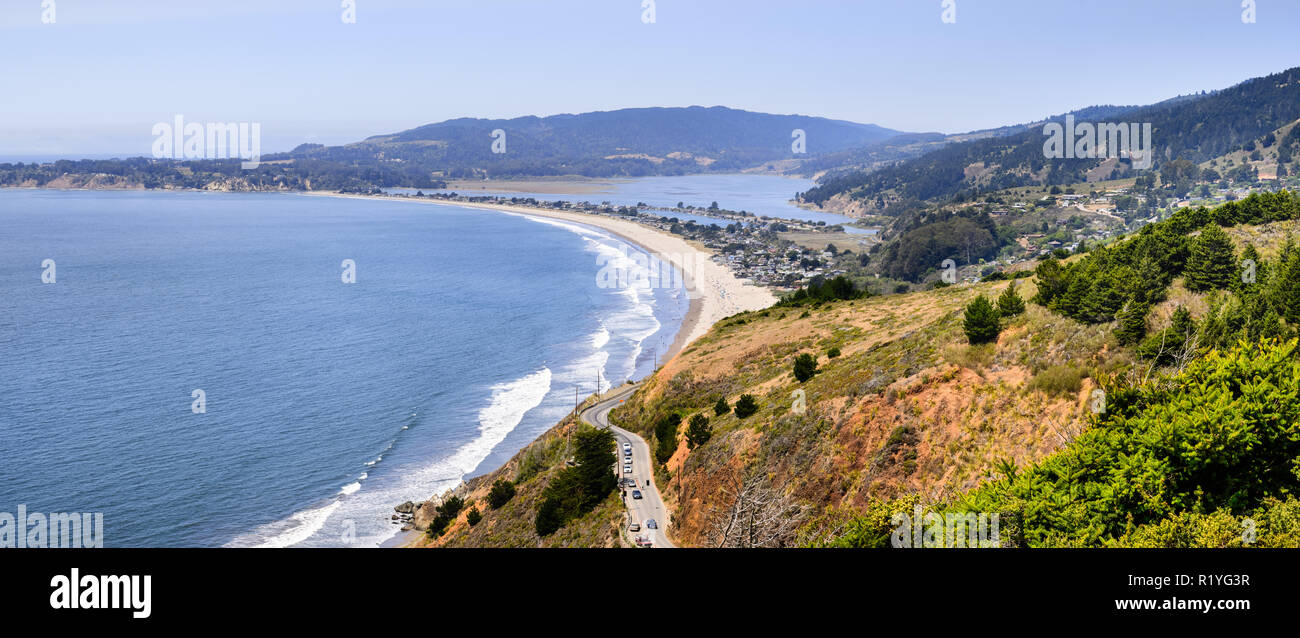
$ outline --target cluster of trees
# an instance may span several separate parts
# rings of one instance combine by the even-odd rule
[[[785,296],[776,305],[780,307],[794,307],[830,301],[858,299],[868,296],[868,292],[860,288],[849,279],[843,276],[838,276],[828,279],[819,276],[813,278],[808,285]]]
[[[535,517],[535,528],[539,536],[549,536],[570,521],[592,510],[609,496],[616,488],[617,480],[611,470],[616,460],[614,435],[611,431],[584,426],[572,435],[574,465],[561,469],[543,491],[542,500]]]
[[[441,537],[449,526],[466,506],[466,502],[460,496],[451,496],[435,508],[435,516],[426,531],[427,536],[435,539]]]
[[[988,300],[984,295],[980,295],[966,306],[963,325],[969,344],[974,345],[996,342],[1002,328],[1001,319],[1013,317],[1022,314],[1025,310],[1025,303],[1016,290],[1015,282],[1011,282],[996,300],[996,304]]]
[[[974,264],[983,259],[994,258],[1009,239],[1000,232],[995,222],[985,212],[959,211],[937,211],[921,217],[909,224],[911,228],[904,231],[883,249],[882,273],[896,279],[919,281],[945,259],[952,258],[962,264]]]
[[[1284,344],[1243,342],[1197,359],[1175,377],[1135,388],[1107,387],[1105,410],[1091,427],[1059,453],[1020,471],[1005,463],[1000,480],[986,484],[955,502],[953,511],[1007,512],[1020,522],[1018,535],[1030,546],[1142,545],[1164,536],[1166,544],[1178,541],[1178,531],[1187,532],[1189,517],[1214,513],[1232,518],[1258,514],[1262,520],[1300,489],[1300,402],[1295,399],[1300,382],[1300,361],[1295,340]],[[1291,504],[1275,530],[1261,529],[1260,534],[1294,545],[1300,541],[1300,510]]]
[[[1214,208],[1182,209],[1165,221],[1144,227],[1137,236],[1112,246],[1096,248],[1080,261],[1067,265],[1055,259],[1044,260],[1036,269],[1039,291],[1033,301],[1056,312],[1087,323],[1103,323],[1117,320],[1116,335],[1121,344],[1139,344],[1139,354],[1166,362],[1185,346],[1194,333],[1201,347],[1223,346],[1238,338],[1282,337],[1287,334],[1283,319],[1292,326],[1300,325],[1300,293],[1295,278],[1300,276],[1300,251],[1288,244],[1276,262],[1262,259],[1251,245],[1239,255],[1222,227],[1240,224],[1259,224],[1300,218],[1300,198],[1292,192],[1260,193]],[[1175,313],[1175,324],[1153,335],[1147,335],[1147,318],[1151,307],[1165,299],[1169,285],[1181,275],[1188,290],[1211,293],[1212,311],[1199,331],[1189,315]]]

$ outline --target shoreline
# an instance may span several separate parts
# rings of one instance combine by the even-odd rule
[[[692,245],[685,240],[633,222],[587,214],[537,210],[526,207],[494,204],[396,198],[382,196],[333,193],[301,193],[308,196],[410,202],[444,206],[475,208],[509,214],[547,218],[595,227],[608,232],[636,248],[670,263],[681,275],[688,291],[689,307],[663,360],[652,375],[723,318],[747,310],[758,310],[771,306],[778,298],[767,289],[739,279],[727,268],[711,260],[712,254]],[[400,531],[380,544],[379,548],[407,548],[421,536],[418,530]],[[696,270],[687,267],[681,262],[689,259],[695,261]]]
[[[552,219],[595,227],[610,233],[634,247],[669,263],[680,273],[687,288],[690,305],[674,340],[666,353],[664,362],[672,358],[720,320],[743,311],[764,309],[775,303],[778,298],[767,289],[736,277],[729,269],[713,261],[711,253],[692,245],[685,240],[633,222],[596,215],[537,209],[519,206],[471,202],[458,202],[330,192],[309,192],[297,194],[312,197],[327,197],[400,202],[479,209],[503,213]]]

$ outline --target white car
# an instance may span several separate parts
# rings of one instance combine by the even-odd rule
[[[624,465],[623,467],[623,471],[625,474],[629,474],[633,471],[631,465]]]
[[[631,448],[630,443],[624,442],[622,446],[625,452],[630,452]]]

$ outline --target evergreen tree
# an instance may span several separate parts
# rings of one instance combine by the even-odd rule
[[[1278,269],[1277,275],[1271,278],[1274,306],[1278,314],[1293,326],[1300,324],[1300,250],[1293,249],[1288,251],[1286,260]]]
[[[815,358],[811,355],[807,353],[799,354],[795,359],[793,369],[793,374],[800,383],[805,382],[812,378],[816,373],[817,369],[817,363]]]
[[[966,307],[965,312],[964,329],[970,344],[975,345],[984,343],[995,342],[1000,332],[999,317],[998,312],[984,295],[980,295]]]
[[[1192,241],[1189,255],[1184,272],[1186,288],[1193,291],[1206,291],[1233,287],[1234,280],[1240,282],[1239,265],[1231,240],[1223,229],[1216,224],[1211,223],[1205,226],[1199,236]]]
[[[1115,333],[1121,346],[1139,343],[1146,334],[1146,318],[1150,307],[1143,301],[1131,300],[1125,304],[1118,316],[1118,324]]]
[[[1015,282],[1013,280],[998,298],[997,305],[999,312],[1003,317],[1011,317],[1016,316],[1024,312],[1025,308],[1025,304],[1022,298],[1017,294]]]
[[[712,428],[709,424],[709,419],[702,414],[696,414],[690,420],[688,429],[686,435],[688,446],[692,450],[707,442],[712,437]]]
[[[516,492],[515,486],[512,482],[505,479],[498,479],[493,485],[489,493],[488,498],[489,506],[493,509],[499,509],[512,499]]]
[[[756,413],[759,409],[759,405],[755,397],[749,394],[742,394],[736,404],[734,410],[737,417],[743,419]]]
[[[731,409],[725,397],[720,397],[714,407],[715,416],[720,416],[731,411]]]

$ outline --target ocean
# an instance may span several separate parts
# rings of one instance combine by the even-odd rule
[[[599,287],[596,274],[608,260],[623,260],[625,242],[593,227],[482,210],[407,202],[270,194],[0,190],[0,512],[103,512],[105,546],[377,546],[397,533],[392,507],[406,500],[422,500],[498,466],[573,409],[574,399],[648,374],[672,342],[689,305],[685,289],[611,289]],[[345,284],[349,263],[356,280]]]

